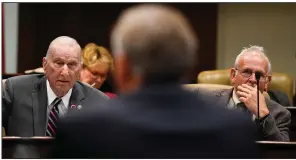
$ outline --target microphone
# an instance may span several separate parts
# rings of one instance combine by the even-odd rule
[[[257,81],[259,81],[261,76],[261,73],[258,71],[255,72],[255,77]]]
[[[257,83],[257,115],[258,121],[260,119],[259,110],[259,82],[261,75],[262,74],[258,71],[255,72],[255,76]]]

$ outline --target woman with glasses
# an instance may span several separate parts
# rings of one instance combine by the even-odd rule
[[[107,49],[101,46],[99,46],[94,43],[90,43],[85,46],[85,47],[82,52],[82,68],[80,74],[80,81],[90,84],[91,86],[95,88],[100,89],[101,87],[104,83],[109,73],[112,73],[114,65],[113,63],[113,59],[111,55]],[[109,92],[104,92],[111,98],[112,98],[116,95]]]

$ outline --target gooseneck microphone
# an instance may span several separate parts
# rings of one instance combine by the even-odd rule
[[[257,116],[258,120],[260,119],[259,108],[259,82],[261,75],[262,74],[258,71],[255,72],[255,76],[257,83],[257,114],[258,118]]]

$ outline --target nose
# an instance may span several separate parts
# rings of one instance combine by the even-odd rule
[[[69,69],[67,65],[65,64],[63,67],[61,74],[66,76],[69,75]]]
[[[249,79],[249,82],[254,83],[258,82],[256,80],[255,73],[252,73],[252,74]]]
[[[96,80],[97,83],[102,83],[102,77],[100,76],[98,76]]]

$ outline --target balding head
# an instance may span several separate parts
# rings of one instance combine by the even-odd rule
[[[267,65],[266,66],[266,70],[267,74],[271,74],[271,64],[268,57],[266,55],[263,47],[261,46],[251,45],[250,47],[246,47],[242,49],[242,50],[238,56],[236,58],[234,66],[236,68],[238,68],[239,64],[239,61],[246,56],[249,56],[255,58],[253,57],[258,57],[264,59]]]
[[[58,50],[64,48],[68,48],[72,49],[75,53],[81,54],[81,48],[80,46],[75,39],[72,38],[67,36],[62,36],[58,37],[51,42],[47,51],[46,58],[48,58],[50,54],[52,54],[56,52]],[[78,56],[81,57],[80,55]]]
[[[197,53],[197,40],[194,32],[187,20],[178,10],[167,6],[154,4],[145,4],[143,5],[138,5],[125,10],[120,16],[111,35],[111,43],[112,51],[115,57],[115,61],[122,55],[126,54],[132,68],[135,73],[140,74],[144,77],[149,79],[153,78],[154,79],[159,77],[164,78],[179,79],[190,69],[194,66],[196,51]]]
[[[56,95],[56,96],[61,97],[67,94],[74,85],[79,76],[81,65],[81,50],[80,46],[75,39],[66,36],[62,36],[53,40],[50,44],[46,55],[43,59],[43,67],[46,76],[49,82],[51,88]]]

